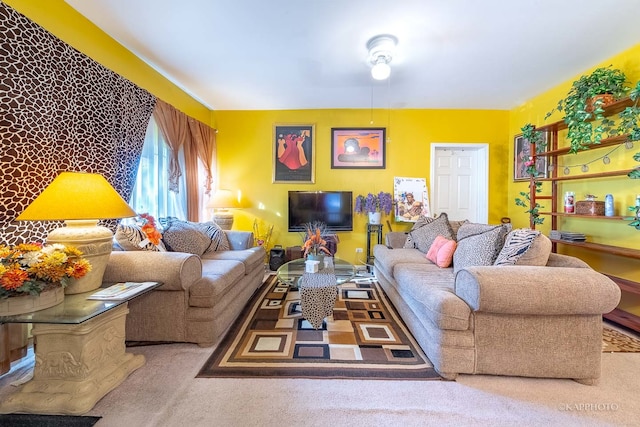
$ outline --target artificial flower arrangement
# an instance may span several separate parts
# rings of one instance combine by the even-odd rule
[[[324,253],[331,256],[331,252],[326,248],[327,242],[323,237],[327,226],[321,222],[313,222],[311,223],[305,224],[306,232],[306,239],[303,245],[303,254],[305,257],[310,254],[313,255],[320,255]]]
[[[5,298],[23,295],[39,295],[42,291],[55,287],[67,287],[69,279],[78,279],[86,275],[91,269],[90,263],[82,257],[82,252],[73,246],[59,244],[43,245],[39,243],[30,243],[26,244],[19,244],[13,247],[0,245],[0,298]]]
[[[393,200],[391,194],[382,191],[375,195],[369,192],[366,197],[362,195],[357,195],[355,202],[355,212],[363,214],[379,212],[389,215],[393,206]]]
[[[147,213],[143,213],[139,215],[141,227],[142,231],[146,234],[148,241],[154,245],[159,246],[162,236],[156,225],[155,218],[151,215]]]

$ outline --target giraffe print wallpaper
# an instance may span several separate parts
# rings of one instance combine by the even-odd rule
[[[134,183],[146,129],[156,101],[154,96],[74,49],[4,3],[0,1],[0,175],[0,244],[13,244],[44,240],[49,230],[61,226],[60,222],[18,222],[14,220],[61,171],[82,171],[100,173],[112,184],[125,200],[129,198]],[[114,230],[117,220],[102,223]]]

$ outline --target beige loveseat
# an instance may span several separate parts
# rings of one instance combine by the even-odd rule
[[[550,252],[551,242],[544,236],[535,237],[544,254],[536,253],[539,265],[467,265],[455,270],[456,254],[465,243],[458,241],[453,267],[440,268],[426,258],[424,248],[405,248],[407,234],[387,233],[387,245],[374,246],[374,268],[377,279],[437,371],[446,379],[455,379],[458,373],[560,378],[569,378],[591,385],[600,375],[602,332],[602,315],[615,308],[620,298],[620,291],[617,285],[607,277],[595,271],[579,259]],[[454,240],[463,230],[464,224],[453,233]],[[479,251],[485,248],[470,248]]]
[[[251,296],[263,281],[265,254],[264,247],[253,247],[253,236],[251,232],[225,231],[231,250],[209,252],[200,256],[185,252],[113,251],[103,277],[106,282],[137,281],[162,281],[162,286],[129,302],[129,314],[126,321],[126,341],[192,342],[202,346],[212,346],[237,317]]]

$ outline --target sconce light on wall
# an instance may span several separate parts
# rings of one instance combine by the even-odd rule
[[[379,35],[370,39],[367,43],[367,47],[369,54],[368,58],[370,63],[372,64],[371,73],[372,77],[376,80],[384,80],[390,77],[391,69],[390,64],[398,41],[396,37],[391,35]]]

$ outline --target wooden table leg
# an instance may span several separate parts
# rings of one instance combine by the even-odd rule
[[[4,323],[5,324],[0,324],[0,375],[7,373],[10,369],[11,362],[9,340],[9,331],[8,324]]]

